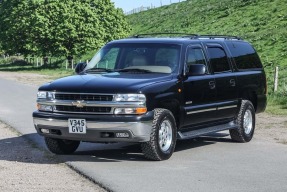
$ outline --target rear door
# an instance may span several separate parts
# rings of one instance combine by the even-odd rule
[[[238,83],[232,67],[231,62],[224,48],[221,44],[207,44],[207,50],[210,61],[211,70],[214,75],[216,85],[217,93],[216,99],[217,105],[217,112],[215,117],[218,120],[222,120],[227,119],[234,118],[237,112],[238,102]]]
[[[209,73],[207,63],[206,55],[204,50],[200,44],[196,45],[191,45],[187,48],[186,57],[186,67],[188,71],[190,65],[195,64],[203,64],[207,66],[207,71],[205,75],[201,76],[190,76],[185,80],[183,84],[184,88],[184,99],[185,101],[184,106],[186,114],[185,118],[184,125],[189,127],[207,123],[209,123],[215,120],[216,106],[215,102],[216,100],[216,91],[215,80],[213,75]]]

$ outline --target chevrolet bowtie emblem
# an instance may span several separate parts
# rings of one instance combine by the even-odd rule
[[[82,108],[86,106],[88,104],[83,100],[81,101],[72,102],[72,105],[78,107],[78,108]]]

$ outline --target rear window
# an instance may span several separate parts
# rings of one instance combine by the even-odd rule
[[[258,55],[254,49],[251,45],[245,42],[227,42],[227,45],[235,61],[236,65],[239,70],[249,69],[262,68],[262,65]]]

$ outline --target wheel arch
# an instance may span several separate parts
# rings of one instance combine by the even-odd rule
[[[240,96],[241,100],[248,100],[252,103],[256,113],[257,109],[257,94],[255,90],[251,89],[246,89],[242,91]]]
[[[177,128],[179,127],[180,123],[180,104],[179,100],[175,99],[164,99],[166,100],[162,100],[156,103],[158,104],[154,107],[157,108],[163,108],[169,110],[173,115],[175,119]]]

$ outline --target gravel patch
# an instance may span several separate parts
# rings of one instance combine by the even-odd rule
[[[283,144],[287,144],[287,118],[286,116],[282,116],[272,115],[266,113],[263,113],[256,115],[256,124],[255,137],[259,137],[267,141],[275,142]]]
[[[104,192],[105,190],[69,168],[67,165],[58,161],[51,155],[46,152],[39,149],[16,132],[11,128],[0,121],[0,192],[12,192],[16,191],[27,192],[49,192],[53,191],[66,192],[76,191],[95,192]]]
[[[31,73],[12,72],[1,72],[0,70],[0,76],[1,78],[10,80],[15,81],[28,85],[37,86],[37,87],[44,84],[45,83],[50,82],[55,79],[47,75],[43,75]]]

